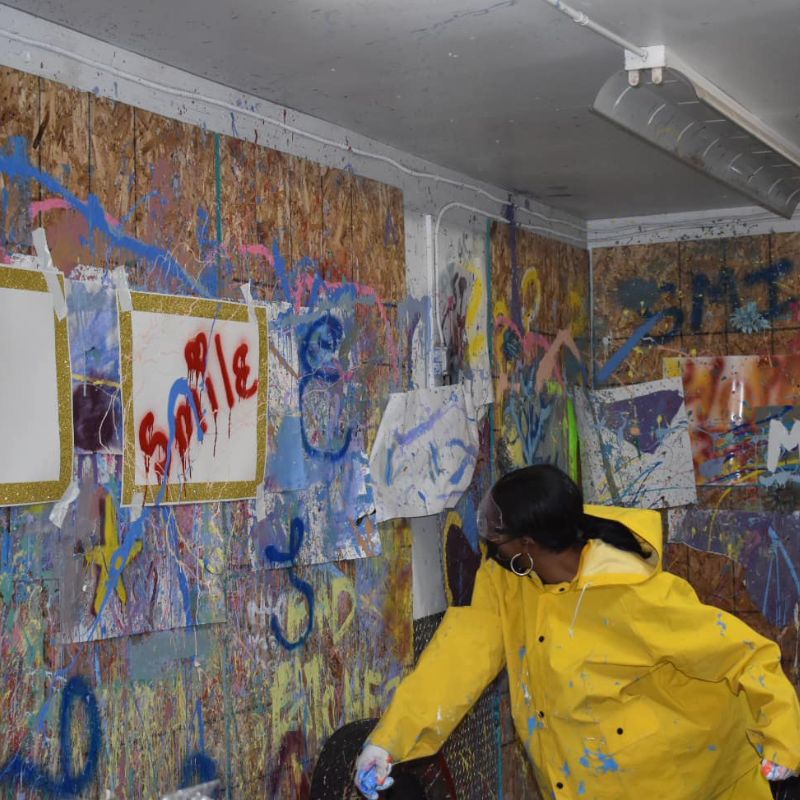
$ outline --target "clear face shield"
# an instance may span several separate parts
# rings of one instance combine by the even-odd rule
[[[484,496],[478,508],[477,516],[478,530],[479,536],[487,542],[496,542],[506,537],[507,532],[504,526],[501,510],[494,500],[490,490]]]
[[[491,491],[487,491],[478,508],[477,516],[478,532],[485,545],[487,557],[493,559],[502,566],[508,569],[511,560],[500,553],[499,546],[509,540],[509,533],[503,522],[502,511],[494,500]]]

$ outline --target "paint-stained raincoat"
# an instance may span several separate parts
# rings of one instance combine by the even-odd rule
[[[593,539],[584,547],[577,576],[569,583],[543,585],[535,573],[522,579],[489,560],[478,570],[471,607],[450,608],[415,670],[402,683],[370,739],[400,761],[434,754],[503,666],[508,668],[514,724],[533,762],[545,797],[581,800],[663,799],[668,800],[758,800],[772,796],[758,769],[762,756],[794,770],[800,769],[800,705],[794,689],[781,670],[779,648],[727,612],[700,603],[687,581],[661,570],[662,534],[658,512],[586,505],[588,514],[620,520],[653,550],[649,561]]]

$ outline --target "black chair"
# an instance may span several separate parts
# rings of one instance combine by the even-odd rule
[[[794,778],[789,780],[778,782],[773,782],[771,786],[774,800],[800,800],[800,778]]]
[[[309,800],[357,800],[361,797],[354,785],[355,763],[365,741],[376,724],[377,719],[368,719],[347,724],[332,734],[323,747],[313,772]],[[381,800],[457,800],[454,784],[444,757],[440,754],[433,757],[393,765],[392,776],[395,781],[393,786],[380,794]]]

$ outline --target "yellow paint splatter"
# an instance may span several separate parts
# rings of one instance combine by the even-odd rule
[[[93,548],[85,555],[86,564],[99,566],[100,574],[93,604],[93,613],[98,614],[105,600],[108,589],[111,564],[120,573],[142,551],[142,544],[139,540],[133,544],[127,558],[119,551],[120,547],[118,523],[116,509],[112,498],[107,494],[105,499],[104,530],[104,543]],[[124,605],[127,601],[127,595],[121,574],[116,584],[116,591],[120,601]]]

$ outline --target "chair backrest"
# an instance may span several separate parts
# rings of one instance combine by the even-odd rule
[[[333,733],[323,747],[313,772],[309,800],[360,800],[360,796],[354,785],[355,762],[370,732],[377,723],[377,719],[368,719],[346,724]],[[457,800],[450,772],[443,757],[439,755],[432,758],[400,763],[394,766],[392,773],[396,784],[382,796],[382,800]]]

